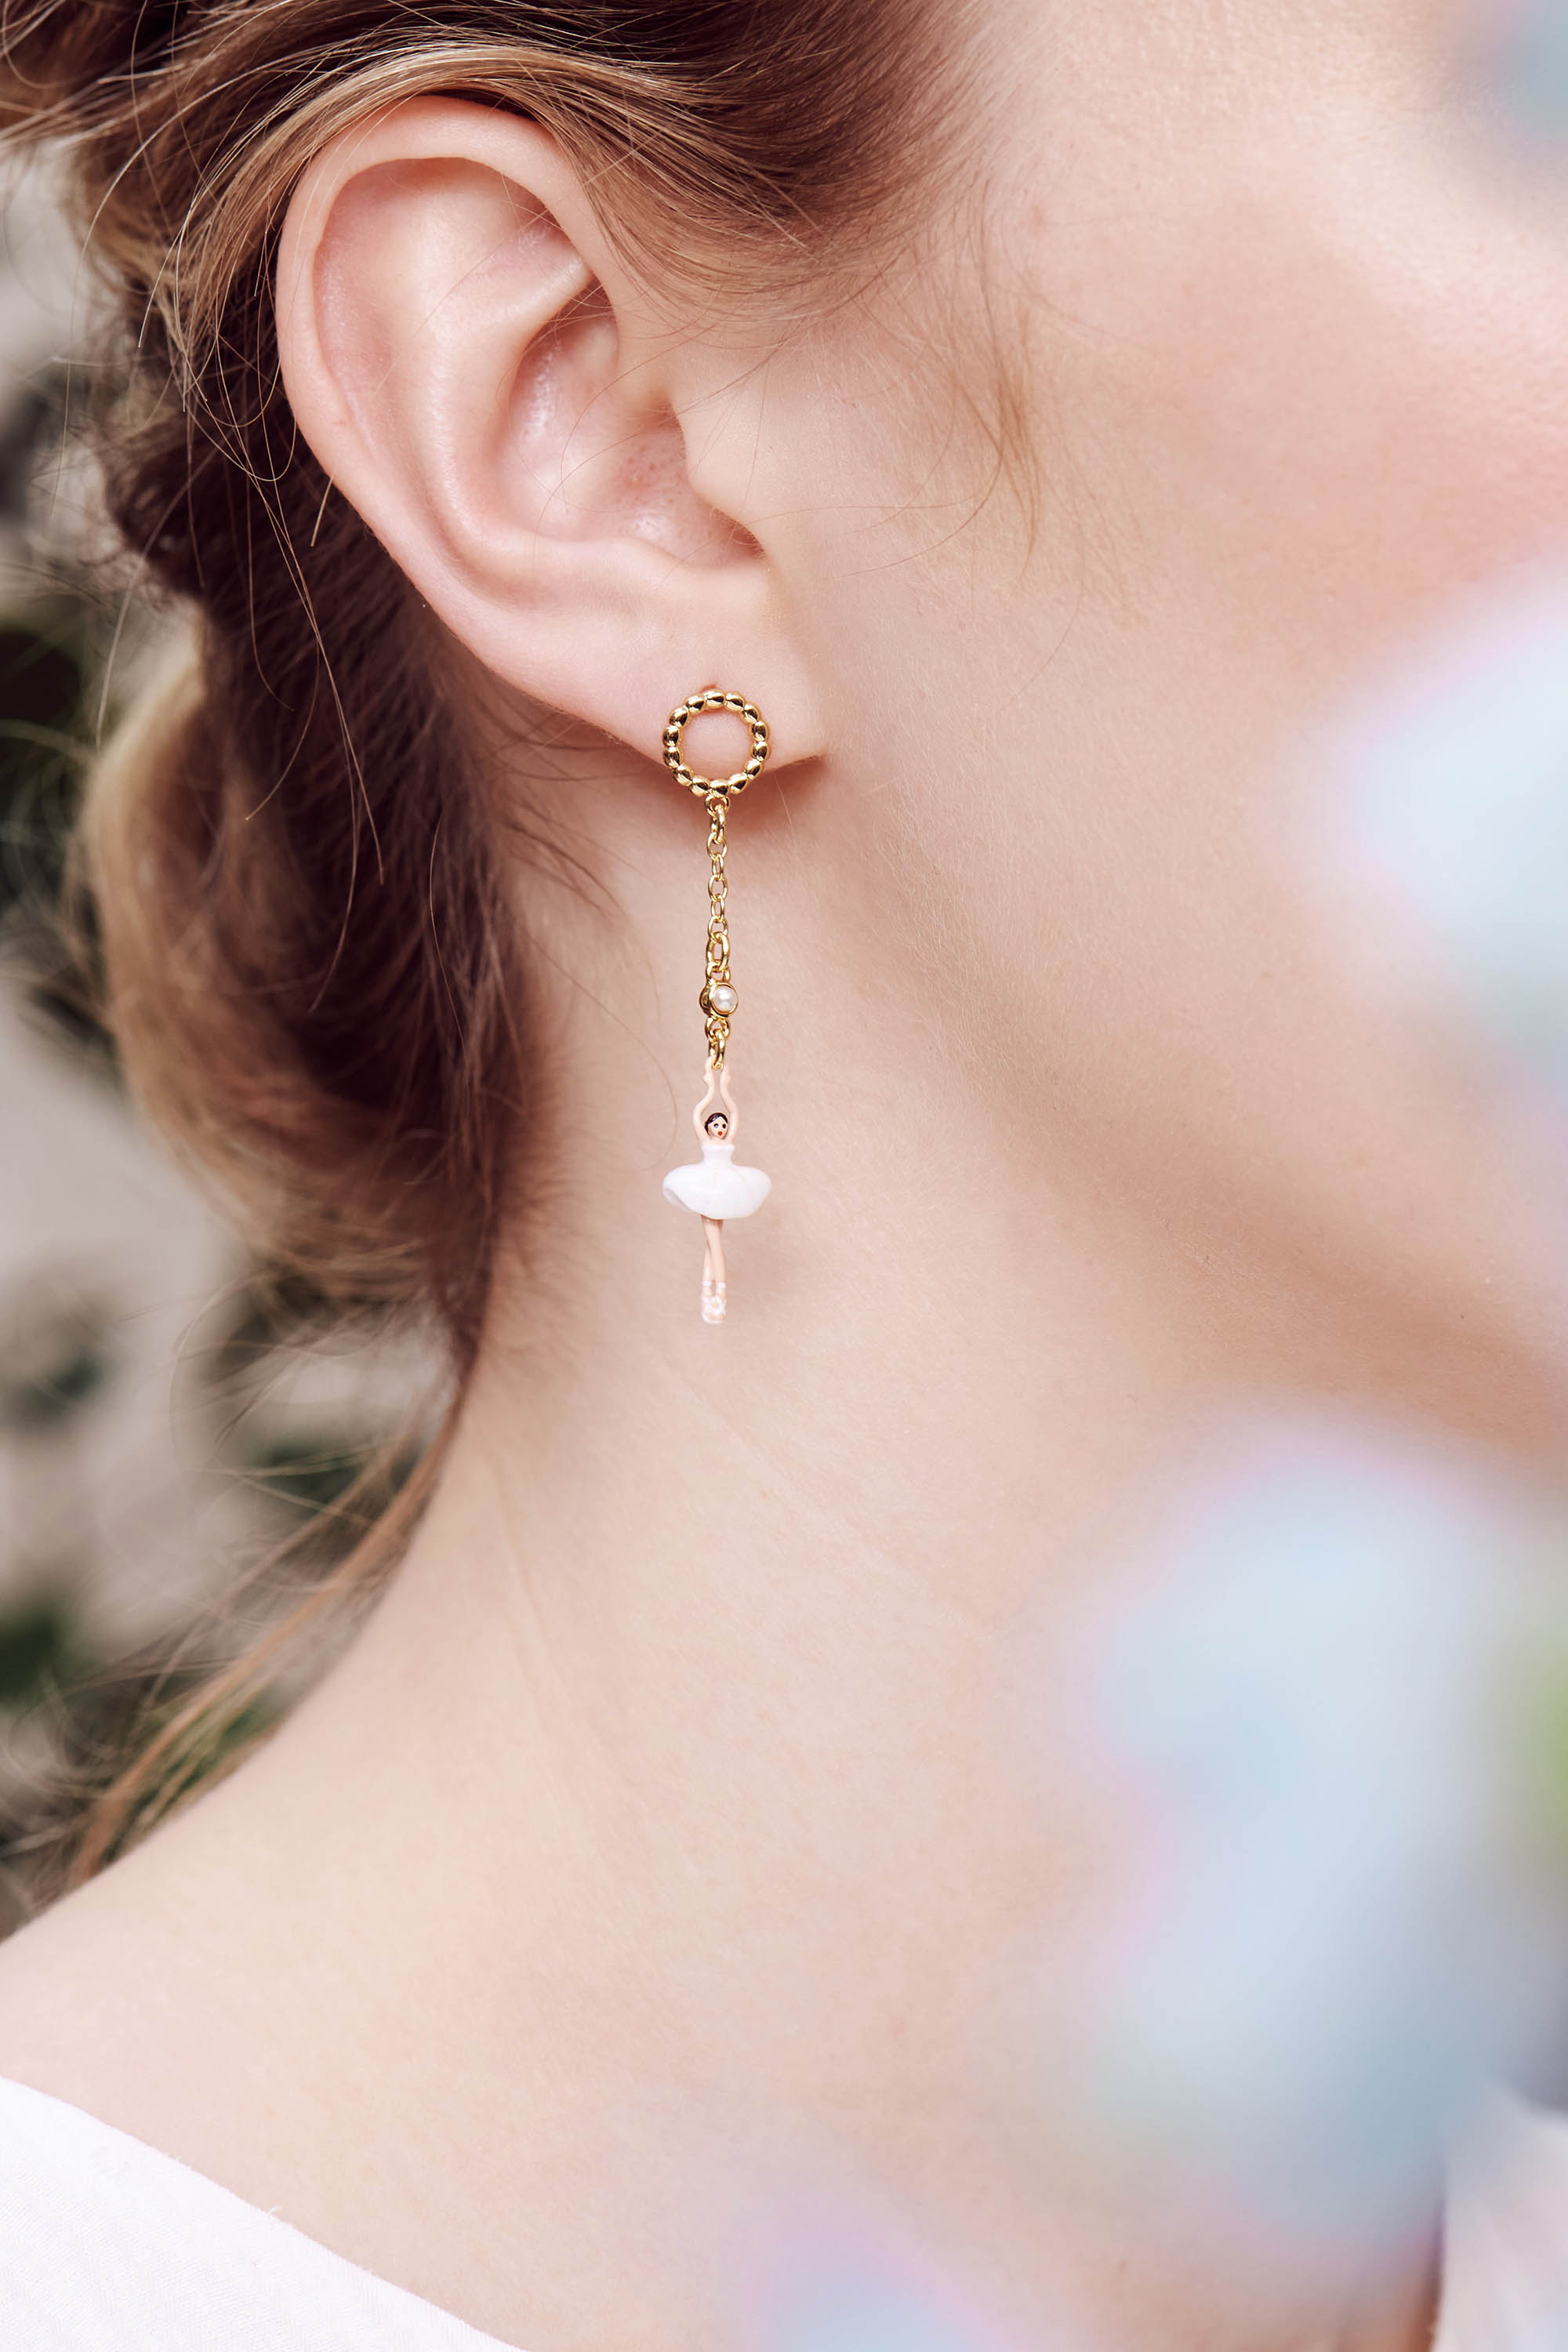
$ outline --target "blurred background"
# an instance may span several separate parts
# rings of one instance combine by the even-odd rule
[[[49,1849],[48,1824],[81,1777],[100,1777],[144,1720],[256,1635],[345,1550],[416,1459],[428,1371],[417,1348],[341,1316],[323,1347],[320,1301],[249,1255],[217,1209],[137,1123],[94,1007],[90,924],[66,916],[66,852],[89,751],[157,651],[162,625],[128,577],[112,595],[89,553],[100,541],[86,423],[92,360],[91,292],[43,174],[35,167],[0,178],[0,1832],[7,1856],[0,1884],[0,1934],[18,1923]]]

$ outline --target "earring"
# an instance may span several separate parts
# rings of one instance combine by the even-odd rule
[[[703,802],[708,814],[709,898],[704,981],[699,1000],[707,1040],[706,1087],[691,1115],[702,1154],[701,1161],[674,1169],[663,1179],[664,1198],[700,1215],[706,1242],[700,1307],[704,1323],[716,1324],[725,1320],[728,1302],[721,1233],[725,1220],[751,1216],[768,1196],[772,1181],[763,1171],[732,1164],[738,1116],[725,1066],[731,1022],[740,1002],[731,978],[727,913],[726,824],[731,801],[760,774],[771,752],[769,730],[759,710],[741,695],[709,686],[688,698],[671,714],[663,734],[663,758],[677,782]],[[683,761],[683,738],[691,719],[712,710],[737,715],[750,730],[752,751],[743,766],[725,780],[695,775]]]

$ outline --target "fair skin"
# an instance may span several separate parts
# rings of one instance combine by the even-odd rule
[[[1533,1207],[1452,1069],[1337,968],[1290,877],[1285,754],[1310,719],[1458,591],[1568,533],[1568,208],[1490,163],[1444,90],[1449,12],[1432,0],[1064,2],[992,1],[1005,85],[987,152],[985,236],[948,199],[931,251],[777,349],[745,310],[647,289],[545,134],[486,108],[421,100],[336,140],[293,199],[279,270],[283,370],[300,428],[489,687],[487,724],[526,703],[571,720],[545,785],[516,750],[510,781],[615,897],[613,914],[518,860],[564,1191],[517,1230],[445,1479],[391,1592],[344,1661],[258,1759],[0,1957],[0,2066],[180,2156],[351,2257],[531,2352],[670,2352],[731,2342],[725,2264],[780,2178],[841,2179],[906,2229],[1016,2336],[1172,2352],[1414,2352],[1431,2317],[1423,2263],[1327,2304],[1173,2254],[1110,2194],[1019,2141],[976,2044],[1020,1935],[1048,1950],[1095,1883],[1103,1828],[1064,1759],[1057,1778],[1009,1705],[1022,1623],[1069,1630],[1099,1573],[1090,1531],[1206,1399],[1244,1390],[1374,1402],[1525,1455],[1550,1441],[1562,1401]],[[731,824],[736,1093],[776,1197],[734,1242],[725,1328],[698,1320],[688,1242],[658,1190],[700,1082],[701,814],[657,764],[669,707],[709,679],[742,688],[770,718],[777,752]],[[1019,380],[1027,420],[997,465],[984,425]]]

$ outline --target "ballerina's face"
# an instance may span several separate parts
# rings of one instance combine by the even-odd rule
[[[710,1115],[704,1123],[705,1132],[711,1140],[722,1141],[729,1134],[729,1120],[726,1115],[721,1112],[716,1112]]]
[[[999,134],[973,210],[952,226],[943,308],[929,301],[927,365],[911,367],[909,321],[836,344],[837,393],[824,430],[819,349],[779,357],[769,394],[799,558],[837,747],[876,786],[832,819],[838,856],[909,914],[909,982],[1005,1112],[1005,1135],[1149,1209],[1178,1249],[1265,1264],[1348,1317],[1439,1318],[1489,1343],[1529,1321],[1529,1273],[1500,1240],[1511,1194],[1468,1087],[1409,1024],[1350,980],[1300,880],[1311,730],[1473,585],[1568,547],[1568,142],[1517,142],[1469,79],[1508,26],[1479,0],[991,0]]]

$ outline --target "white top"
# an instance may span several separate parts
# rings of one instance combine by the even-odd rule
[[[501,2352],[500,2343],[421,2298],[379,2279],[171,2158],[44,2094],[0,2079],[0,2344],[6,2352]]]
[[[505,2352],[500,2341],[366,2272],[169,2157],[56,2099],[0,2079],[0,2343],[6,2352]],[[1447,2219],[1443,2312],[1434,2352],[1562,2352],[1568,2344],[1568,2119],[1507,2108],[1458,2173]]]

